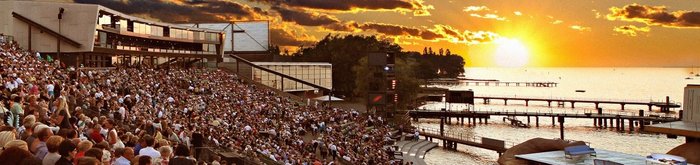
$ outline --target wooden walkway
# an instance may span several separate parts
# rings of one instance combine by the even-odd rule
[[[516,144],[512,142],[508,142],[500,140],[477,136],[471,135],[466,135],[459,133],[444,131],[441,133],[439,129],[427,128],[418,128],[419,132],[419,135],[432,142],[435,138],[443,141],[443,147],[453,150],[457,150],[457,144],[460,144],[480,148],[495,151],[500,154],[504,153],[508,148]]]
[[[679,108],[681,104],[672,102],[656,102],[649,100],[627,100],[605,99],[579,98],[556,98],[558,97],[550,98],[538,97],[516,96],[517,95],[511,96],[485,95],[478,95],[473,98],[476,99],[483,99],[484,104],[489,104],[491,100],[503,100],[506,106],[509,100],[516,100],[525,101],[525,105],[528,106],[530,101],[536,101],[547,102],[549,107],[552,107],[552,102],[557,103],[557,105],[563,107],[565,103],[570,103],[571,108],[575,108],[575,103],[591,103],[595,105],[596,109],[599,108],[599,104],[617,104],[621,105],[623,111],[626,105],[645,105],[649,107],[649,110],[651,110],[653,106],[660,107],[664,110],[668,110],[668,108]]]
[[[438,85],[462,85],[471,86],[469,85],[478,86],[490,86],[523,87],[557,87],[559,83],[553,82],[514,82],[516,81],[511,82],[492,80],[494,81],[487,81],[465,80],[429,80],[428,82],[429,84]]]

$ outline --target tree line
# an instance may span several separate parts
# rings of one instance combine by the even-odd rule
[[[366,59],[368,53],[373,52],[394,52],[396,59],[397,79],[398,80],[397,87],[399,95],[399,103],[410,101],[413,99],[419,90],[419,85],[426,82],[422,80],[441,78],[455,78],[464,72],[464,66],[465,62],[462,56],[457,54],[452,53],[449,49],[440,49],[436,52],[430,47],[426,47],[423,52],[409,51],[404,51],[402,47],[389,41],[379,39],[374,36],[352,35],[338,36],[340,35],[327,35],[313,46],[300,48],[298,51],[291,53],[276,46],[272,46],[270,51],[276,61],[281,62],[327,62],[332,64],[334,94],[339,94],[346,97],[361,96],[366,92],[363,84],[365,77],[357,74],[359,69],[366,65]],[[365,62],[361,62],[363,58]]]

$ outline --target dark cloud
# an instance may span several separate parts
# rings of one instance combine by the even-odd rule
[[[389,10],[407,12],[413,12],[417,16],[425,16],[431,14],[426,10],[434,8],[431,6],[422,4],[422,1],[406,0],[248,0],[250,1],[271,4],[275,6],[282,5],[292,7],[297,7],[309,9],[329,10],[338,11],[372,10]]]
[[[645,33],[650,31],[650,27],[639,27],[632,25],[625,25],[627,26],[622,26],[616,27],[612,30],[614,31],[625,35],[634,37],[641,33]]]
[[[337,18],[327,15],[323,14],[315,13],[304,12],[303,10],[292,10],[278,6],[272,6],[271,9],[277,11],[280,15],[283,21],[291,22],[295,22],[297,24],[305,26],[319,26],[335,24],[339,24],[341,22]]]
[[[473,31],[465,30],[461,32],[455,28],[448,25],[437,24],[431,31],[432,31],[445,37],[439,39],[442,40],[454,43],[458,43],[475,44],[493,41],[500,36],[495,33],[487,31]]]
[[[631,4],[625,6],[621,8],[615,7],[610,8],[611,13],[607,15],[608,20],[621,20],[631,22],[639,22],[644,23],[648,25],[656,25],[668,27],[687,28],[700,28],[700,12],[694,11],[680,11],[668,12],[666,6],[652,6],[635,4]]]
[[[284,29],[271,28],[270,30],[271,44],[281,46],[310,46],[316,43],[315,42],[315,41],[310,39],[310,36],[297,34],[293,31],[289,31]]]
[[[184,5],[164,0],[130,0],[126,1],[118,0],[73,0],[77,3],[98,4],[127,14],[144,15],[166,22],[176,23],[181,22],[225,22],[235,20],[242,20],[255,19],[261,17],[266,14],[262,9],[249,7],[235,2],[217,0],[207,1],[181,1]]]
[[[359,29],[366,31],[374,31],[383,34],[393,36],[408,36],[420,38],[426,40],[434,40],[438,38],[442,38],[443,36],[439,34],[426,30],[412,27],[408,27],[399,25],[388,24],[378,23],[366,23],[362,24],[354,25]]]
[[[329,30],[347,32],[354,32],[358,30],[356,27],[358,26],[358,24],[354,22],[346,22],[344,23],[338,23],[330,24],[322,26],[322,28]]]
[[[262,2],[272,4],[283,4],[288,6],[297,7],[301,7],[315,9],[333,10],[337,10],[346,11],[360,8],[361,9],[369,9],[373,10],[384,9],[397,9],[401,8],[406,9],[414,9],[414,3],[402,0],[340,0],[249,0],[256,2]]]

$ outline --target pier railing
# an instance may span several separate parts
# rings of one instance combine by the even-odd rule
[[[592,108],[581,108],[561,110],[554,109],[546,107],[539,108],[529,107],[528,110],[507,109],[505,108],[500,109],[488,108],[479,108],[469,107],[474,109],[469,110],[465,109],[452,109],[448,111],[455,112],[467,111],[474,112],[500,112],[504,113],[513,112],[527,112],[532,113],[555,114],[565,115],[570,114],[575,115],[580,114],[584,115],[589,113],[592,114],[597,114],[597,110]],[[602,114],[614,115],[627,116],[639,116],[639,112],[636,110],[621,110],[607,109],[603,109]],[[643,117],[650,117],[673,118],[678,118],[678,116],[674,114],[664,113],[651,112],[645,111]],[[429,111],[440,111],[440,109],[416,109],[420,111],[424,110]]]
[[[474,143],[483,144],[485,143],[482,141],[484,137],[470,134],[465,134],[461,132],[458,132],[460,133],[444,130],[444,136],[447,137],[461,140]],[[436,135],[440,135],[440,130],[435,128],[423,127],[418,127],[418,130],[422,132]],[[507,141],[504,141],[504,148],[507,149],[512,147],[516,145],[516,143]]]
[[[662,102],[666,102],[664,101],[649,99],[622,99],[600,98],[591,98],[569,97],[552,97],[540,96],[506,95],[475,95],[475,98],[498,98],[519,99],[542,100],[559,100],[574,101],[589,102],[593,101],[606,102],[632,102],[641,103]],[[672,104],[678,102],[671,102]]]
[[[463,113],[472,112],[477,113],[481,112],[494,113],[500,113],[497,115],[501,115],[505,116],[520,113],[535,113],[547,115],[572,116],[579,115],[593,114],[597,114],[597,110],[593,109],[571,110],[559,111],[551,109],[545,110],[541,109],[531,110],[500,109],[492,109],[494,108],[487,109],[483,108],[479,108],[471,111],[463,110],[452,110],[449,112],[465,112]],[[623,117],[628,116],[639,116],[637,111],[625,111],[607,110],[603,110],[602,115],[619,115]],[[678,117],[672,114],[660,113],[644,113],[644,115],[639,117],[644,117],[662,119],[678,119]],[[417,111],[430,111],[437,112],[441,110],[429,109],[423,109]]]

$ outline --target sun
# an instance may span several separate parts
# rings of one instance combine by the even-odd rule
[[[500,38],[495,41],[497,45],[494,55],[495,61],[498,66],[503,67],[523,67],[527,65],[529,60],[529,52],[526,46],[521,42],[517,39]]]

